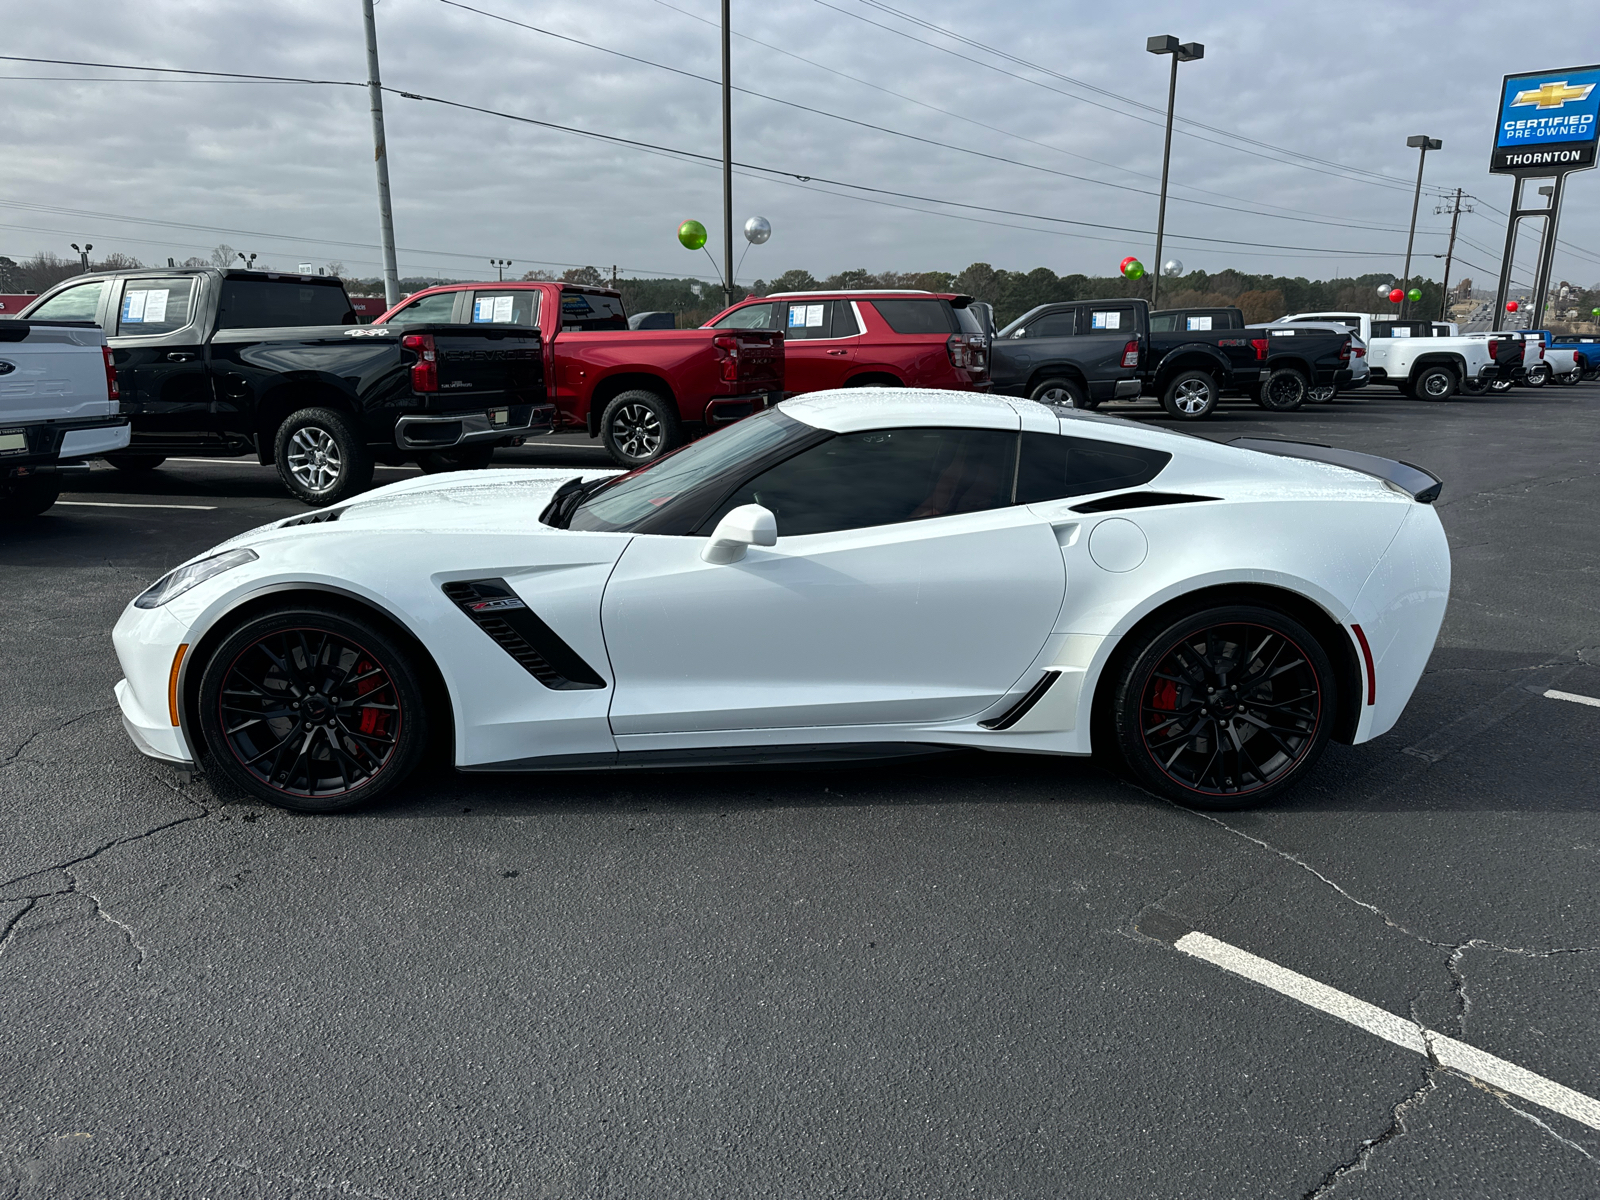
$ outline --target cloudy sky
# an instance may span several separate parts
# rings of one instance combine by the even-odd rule
[[[744,259],[741,282],[800,266],[820,276],[845,268],[958,270],[971,262],[1106,275],[1129,252],[1152,262],[1168,60],[1144,53],[1145,37],[1163,32],[1206,44],[1205,59],[1181,67],[1176,135],[1166,251],[1190,269],[1268,271],[1315,278],[1401,269],[1417,159],[1408,134],[1442,137],[1444,149],[1428,157],[1415,269],[1439,277],[1449,224],[1432,193],[1461,186],[1471,195],[1452,274],[1493,286],[1512,184],[1486,172],[1502,74],[1582,64],[1600,29],[1593,3],[1553,3],[1513,20],[1504,4],[1132,4],[1023,0],[1003,5],[917,0],[732,0],[735,160],[752,165],[735,176],[735,219],[764,214],[776,233]],[[16,259],[81,242],[160,263],[228,243],[276,266],[339,261],[353,274],[378,274],[376,201],[367,95],[360,87],[233,81],[197,82],[142,72],[2,60],[0,252]],[[715,276],[713,263],[675,243],[678,221],[696,216],[720,246],[720,167],[391,93],[385,100],[401,272],[480,278],[494,255],[514,260],[514,271],[591,263],[633,274]],[[716,0],[467,0],[379,0],[377,14],[384,83],[405,91],[715,158],[721,153]],[[6,55],[362,82],[366,78],[360,0],[0,0]],[[1572,177],[1555,274],[1586,285],[1600,279],[1600,172]],[[1531,278],[1532,238],[1514,276]]]

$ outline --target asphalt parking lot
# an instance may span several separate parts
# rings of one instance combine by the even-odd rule
[[[1445,478],[1438,508],[1454,550],[1453,600],[1428,671],[1397,729],[1364,747],[1331,746],[1306,788],[1278,808],[1217,816],[1184,812],[1080,761],[957,755],[872,768],[479,778],[440,774],[396,805],[330,819],[215,801],[204,781],[182,782],[138,756],[119,727],[109,629],[129,598],[179,560],[246,528],[299,511],[268,469],[233,461],[170,463],[146,479],[98,469],[39,521],[0,529],[0,881],[0,1197],[634,1196],[1573,1197],[1600,1195],[1600,1129],[1525,1082],[1470,1077],[1445,1054],[1451,1038],[1590,1098],[1600,1097],[1600,707],[1544,693],[1600,698],[1600,385],[1424,403],[1376,390],[1283,416],[1234,403],[1190,433],[1292,437],[1405,458]],[[1410,1049],[1190,951],[1203,934],[1444,1036]],[[586,438],[502,451],[496,465],[605,465]]]

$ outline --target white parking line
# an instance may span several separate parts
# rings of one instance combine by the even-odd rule
[[[1394,1044],[1430,1058],[1433,1062],[1507,1093],[1513,1094],[1600,1131],[1600,1101],[1490,1054],[1404,1019],[1327,985],[1195,930],[1176,940],[1176,949],[1253,981],[1353,1025]]]
[[[199,511],[214,511],[218,506],[147,503],[101,502],[58,500],[56,504],[72,506],[151,509],[175,509]]]
[[[1600,698],[1596,698],[1552,689],[1544,691],[1542,695],[1546,698],[1571,702],[1600,708]]]
[[[188,463],[197,463],[246,466],[261,469],[275,469],[273,464],[263,464],[246,458],[236,459],[225,459],[190,457],[175,459],[169,459],[166,465],[182,465]],[[375,469],[412,471],[421,469],[415,466],[380,464],[375,464]]]

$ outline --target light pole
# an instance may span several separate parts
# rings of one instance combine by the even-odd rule
[[[238,252],[238,258],[245,261],[245,269],[253,269],[253,264],[258,255],[254,252],[250,253],[247,258],[246,253]]]
[[[723,199],[724,259],[723,272],[724,276],[723,285],[725,306],[733,303],[734,274],[732,222],[733,218],[731,144],[731,57],[730,0],[721,1],[722,103]]]
[[[89,270],[89,253],[93,248],[92,244],[86,243],[80,248],[78,244],[74,243],[70,245],[74,250],[79,252],[82,272],[86,274]]]
[[[1204,45],[1199,43],[1180,43],[1174,35],[1162,35],[1147,38],[1147,51],[1156,55],[1170,54],[1172,58],[1158,218],[1154,265],[1152,272],[1151,308],[1155,308],[1158,303],[1161,272],[1165,211],[1167,196],[1176,84],[1179,63],[1204,58]]]
[[[497,277],[499,281],[503,281],[503,275],[504,269],[513,265],[512,260],[504,260],[496,258],[489,259],[492,266],[496,268],[498,273]]]
[[[1420,149],[1418,172],[1404,269],[1402,277],[1402,292],[1408,294],[1410,287],[1410,269],[1415,230],[1426,154],[1429,150],[1439,150],[1442,146],[1442,140],[1423,135],[1416,135],[1407,138],[1407,146]],[[1408,296],[1403,293],[1401,303],[1400,316],[1402,320],[1406,315]]]

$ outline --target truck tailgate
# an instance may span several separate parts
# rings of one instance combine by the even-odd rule
[[[65,324],[10,320],[0,321],[0,425],[47,420],[82,420],[117,416],[119,403],[110,396],[103,353],[104,335],[98,326],[77,323]]]
[[[750,393],[781,391],[784,384],[784,352],[783,335],[781,331],[740,330],[735,333],[738,343],[738,390]]]
[[[480,325],[450,325],[404,326],[405,333],[428,333],[434,338],[438,365],[438,388],[441,398],[477,398],[510,399],[541,404],[545,398],[542,342],[539,329],[519,326],[492,326]]]

